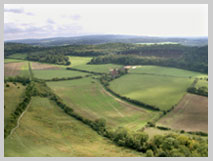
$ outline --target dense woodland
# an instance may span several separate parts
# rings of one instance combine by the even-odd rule
[[[28,60],[41,62],[45,62],[54,64],[63,65],[69,65],[71,64],[68,57],[63,55],[64,54],[59,54],[48,51],[46,54],[43,54],[43,52],[32,53],[32,54],[27,55],[26,59]]]
[[[110,63],[126,65],[154,65],[174,67],[195,71],[206,73],[208,73],[208,46],[198,47],[193,47],[185,46],[177,44],[151,45],[138,45],[134,44],[114,43],[94,45],[73,45],[54,47],[37,47],[29,45],[20,44],[12,43],[5,43],[5,57],[14,53],[23,53],[27,54],[27,59],[37,61],[57,64],[66,65],[70,64],[69,60],[67,56],[91,56],[95,57],[91,60],[90,64],[106,64]]]
[[[107,64],[109,63],[127,65],[155,65],[173,67],[185,69],[195,71],[206,73],[208,73],[208,46],[200,47],[193,47],[188,48],[183,47],[181,50],[180,46],[172,48],[170,47],[174,45],[158,45],[159,47],[158,49],[155,45],[154,50],[149,47],[141,48],[143,48],[143,50],[139,50],[139,49],[131,54],[130,55],[128,50],[124,53],[107,55],[96,57],[91,60],[90,64]],[[175,57],[171,56],[167,57],[167,56],[170,52],[171,55],[176,55]],[[182,50],[185,48],[187,50]],[[160,49],[163,48],[162,50]]]

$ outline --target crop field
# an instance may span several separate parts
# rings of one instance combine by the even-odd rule
[[[208,99],[207,97],[191,94],[186,94],[177,106],[169,113],[164,117],[157,122],[158,125],[169,127],[173,129],[189,131],[199,131],[208,132]]]
[[[196,72],[185,70],[174,68],[163,67],[157,66],[135,66],[134,68],[130,69],[129,73],[140,74],[146,74],[155,75],[166,76],[181,77],[186,78],[193,77],[191,78],[198,77],[204,77],[208,75],[202,73]]]
[[[5,77],[14,76],[20,75],[21,76],[27,76],[27,77],[29,76],[28,67],[28,62],[26,61],[22,61],[24,62],[20,62],[8,63],[4,64],[4,73]]]
[[[110,88],[114,91],[119,94],[145,103],[148,104],[158,107],[162,110],[166,110],[170,109],[173,105],[177,104],[182,97],[183,97],[186,92],[186,89],[190,86],[194,79],[184,78],[168,77],[152,75],[134,74],[128,74],[126,75],[125,75],[120,78],[113,80],[110,84]]]
[[[51,64],[41,63],[35,62],[31,62],[31,66],[32,70],[47,70],[56,69],[60,69],[60,68],[56,66]]]
[[[17,105],[22,101],[22,96],[25,90],[25,86],[21,85],[23,84],[17,83],[15,84],[7,82],[4,86],[4,117],[5,115],[4,120],[4,124],[6,125],[11,114],[15,110]],[[6,84],[10,86],[8,87],[6,87]]]
[[[33,97],[30,104],[29,108],[25,114],[24,114],[19,123],[19,127],[5,140],[4,145],[4,151],[5,157],[13,156],[14,157],[51,157],[49,156],[62,157],[74,156],[76,157],[109,156],[124,156],[128,157],[135,156],[142,156],[142,153],[136,152],[136,151],[117,146],[110,141],[99,135],[88,126],[67,115],[58,107],[52,102],[47,99],[48,98]]]
[[[56,94],[62,98],[64,102],[72,108],[83,117],[93,120],[100,118],[104,118],[109,126],[116,128],[120,126],[123,126],[130,129],[137,130],[141,128],[145,125],[147,121],[150,121],[159,117],[159,113],[144,109],[130,104],[122,101],[114,97],[103,89],[99,82],[91,78],[83,78],[83,79],[67,81],[51,82],[47,83],[49,87],[53,89]]]

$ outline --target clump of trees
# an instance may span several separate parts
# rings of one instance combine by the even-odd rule
[[[28,55],[27,56],[26,58],[27,60],[36,61],[49,63],[61,65],[69,65],[72,63],[69,61],[69,57],[65,56],[62,54],[53,53],[47,52],[48,53],[42,52],[35,52],[37,53],[32,53]]]
[[[208,88],[206,87],[198,87],[200,88],[193,87],[189,87],[187,90],[187,92],[200,95],[208,97]]]
[[[202,87],[196,88],[196,85],[199,80],[197,77],[193,82],[191,86],[187,89],[187,92],[199,95],[208,97],[208,88],[204,86]]]
[[[4,80],[5,84],[7,82],[14,82],[12,83],[18,82],[23,84],[21,85],[25,85],[30,83],[30,78],[28,77],[14,76],[16,77],[9,77]]]

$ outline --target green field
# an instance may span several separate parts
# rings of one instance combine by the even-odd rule
[[[186,92],[186,89],[192,84],[193,80],[193,79],[186,78],[170,77],[152,75],[134,74],[127,74],[118,79],[113,80],[110,84],[110,88],[117,93],[124,96],[143,102],[147,104],[153,105],[160,108],[162,110],[166,110],[170,109],[173,105],[177,104],[182,97],[183,97]]]
[[[27,56],[27,54],[13,54],[7,57],[10,57],[8,58],[19,59],[25,59]]]
[[[71,63],[70,67],[74,67],[80,65],[84,65],[88,63],[92,58],[93,57],[81,57],[73,56],[69,56],[69,59]]]
[[[4,151],[5,157],[13,156],[14,157],[46,157],[50,156],[61,157],[69,157],[67,156],[77,157],[108,156],[106,157],[115,156],[120,157],[124,156],[129,157],[136,156],[140,156],[143,154],[132,150],[130,150],[123,147],[119,147],[114,144],[110,141],[104,138],[99,135],[88,126],[67,115],[58,107],[54,103],[50,101],[46,98],[34,97],[32,100],[29,108],[20,121],[20,126],[16,129],[12,135],[5,139],[4,144]]]
[[[12,59],[4,59],[4,63],[6,64],[7,63],[20,62],[24,60]]]
[[[185,70],[174,68],[163,67],[157,66],[135,66],[135,69],[131,69],[130,68],[129,73],[140,74],[149,74],[166,76],[183,77],[187,78],[192,77],[204,77],[208,75],[205,74],[196,72]]]
[[[120,65],[112,64],[101,64],[97,65],[82,65],[76,66],[73,68],[84,70],[95,72],[104,73],[109,73],[110,70],[115,68],[119,68],[123,66]]]
[[[16,85],[12,83],[9,83],[9,82],[4,85],[4,125],[6,125],[11,114],[12,113],[15,111],[17,105],[23,100],[22,96],[25,90],[25,86],[21,85],[23,84],[17,83],[16,84]],[[10,85],[8,86],[10,87],[6,87],[6,84]]]
[[[33,70],[34,77],[41,79],[50,79],[58,77],[57,78],[69,77],[84,76],[88,74],[89,73],[77,72],[79,71],[74,71],[63,69],[55,69],[51,70]]]
[[[111,64],[104,64],[94,65],[86,64],[93,58],[91,57],[81,57],[73,56],[69,56],[70,62],[71,60],[71,65],[67,66],[58,66],[61,67],[65,68],[68,67],[72,67],[77,69],[90,71],[94,72],[107,73],[111,70],[110,69],[122,67],[121,65]]]
[[[83,79],[67,81],[53,82],[47,82],[48,86],[52,88],[56,94],[62,98],[66,104],[72,108],[78,113],[84,117],[92,120],[100,118],[106,119],[108,125],[115,128],[122,126],[126,127],[130,129],[135,130],[139,129],[145,125],[147,121],[150,121],[159,117],[159,113],[148,110],[138,107],[132,105],[125,102],[121,101],[114,97],[104,90],[102,86],[95,80],[91,78],[83,78]]]

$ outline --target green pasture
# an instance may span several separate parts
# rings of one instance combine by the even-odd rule
[[[16,53],[18,54],[13,54],[9,56],[8,57],[8,58],[19,59],[25,59],[27,56],[27,54],[20,54]]]
[[[120,65],[112,64],[100,64],[96,65],[82,65],[76,66],[73,68],[84,70],[95,72],[104,73],[109,73],[110,70],[115,68],[119,68],[123,66]]]
[[[46,98],[36,97],[32,98],[30,106],[28,110],[20,120],[20,126],[16,129],[12,135],[5,139],[4,144],[4,153],[5,157],[69,157],[110,157],[114,156],[121,157],[133,157],[140,156],[143,154],[132,150],[122,147],[117,146],[107,139],[99,135],[89,127],[64,113],[54,102],[52,102]]]
[[[162,110],[167,110],[179,102],[179,100],[183,97],[186,92],[186,89],[192,84],[193,80],[194,79],[186,78],[170,77],[151,75],[139,74],[135,73],[137,74],[128,74],[121,77],[110,82],[110,88],[114,91],[119,94],[130,98],[136,100],[158,107]]]
[[[25,86],[21,85],[23,84],[17,83],[13,84],[13,83],[8,82],[4,84],[4,125],[6,125],[9,120],[9,118],[11,115],[15,110],[17,106],[23,99],[23,95],[25,90]],[[8,87],[6,87],[6,84],[10,86]]]
[[[137,107],[125,102],[121,102],[116,98],[107,93],[99,83],[99,82],[91,78],[85,78],[81,79],[68,81],[50,82],[47,83],[50,88],[52,88],[55,93],[62,98],[65,103],[75,110],[74,111],[86,118],[93,120],[100,118],[104,118],[109,126],[116,128],[120,126],[123,126],[133,130],[136,130],[141,128],[145,125],[147,121],[150,121],[159,117],[159,113],[148,110],[138,107]]]
[[[140,74],[160,75],[165,76],[182,77],[187,77],[185,78],[194,77],[206,77],[207,75],[202,73],[190,71],[176,68],[163,67],[157,66],[152,66],[146,65],[148,66],[135,66],[135,68],[133,69],[131,69],[130,68],[129,73]]]
[[[24,60],[12,59],[4,59],[4,63],[6,64],[7,63],[20,62]]]
[[[34,77],[41,79],[50,79],[58,77],[57,78],[69,77],[84,76],[88,74],[89,73],[85,73],[76,71],[68,70],[61,68],[62,69],[58,69],[42,70],[33,70]]]

